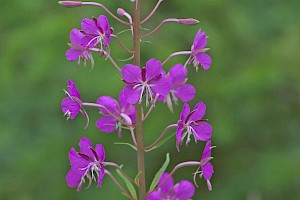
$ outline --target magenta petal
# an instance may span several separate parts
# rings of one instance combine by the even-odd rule
[[[132,104],[136,104],[139,100],[141,95],[141,89],[139,88],[133,89],[133,87],[131,86],[127,86],[123,88],[125,99],[128,103]]]
[[[104,147],[100,144],[97,144],[95,148],[95,150],[97,154],[99,160],[97,161],[103,162],[105,158],[105,151]]]
[[[71,148],[71,149],[68,156],[69,156],[70,163],[72,166],[72,168],[82,168],[86,167],[89,163],[89,161],[86,161],[88,160],[82,158],[77,152],[74,148]]]
[[[125,82],[130,83],[140,82],[141,80],[141,71],[140,67],[130,64],[126,64],[121,71],[122,75],[123,78]]]
[[[172,89],[175,88],[180,85],[185,83],[187,74],[188,74],[188,69],[186,68],[181,64],[176,64],[170,69],[169,76],[171,81],[172,87]]]
[[[80,105],[78,103],[71,99],[67,97],[63,99],[61,105],[62,111],[65,115],[67,111],[68,112],[70,113],[69,117],[72,119],[74,119],[77,114],[79,113],[80,109]]]
[[[206,36],[205,32],[201,32],[201,29],[199,29],[195,37],[193,45],[193,50],[197,51],[198,50],[203,49],[207,44]]]
[[[147,200],[163,200],[165,199],[161,197],[158,191],[153,191],[147,198]]]
[[[207,180],[211,179],[212,176],[214,172],[213,165],[209,162],[206,163],[206,164],[202,166],[202,171],[204,179]]]
[[[208,54],[204,53],[199,53],[195,55],[196,59],[196,61],[200,63],[204,69],[204,70],[208,70],[209,69],[212,62],[211,58]]]
[[[180,119],[183,123],[185,121],[190,112],[190,106],[189,105],[185,103],[183,107],[182,111],[180,115]]]
[[[190,182],[186,180],[183,180],[174,186],[173,193],[173,198],[175,199],[184,200],[188,200],[192,198],[195,192],[195,188],[193,184]]]
[[[79,46],[81,46],[81,41],[84,36],[78,29],[75,28],[71,30],[70,34],[70,38],[71,44]]]
[[[196,140],[206,141],[207,140],[211,138],[212,134],[212,128],[210,124],[209,126],[209,124],[205,122],[202,122],[197,125],[194,125],[192,126],[194,130],[195,130],[197,134],[195,135],[194,136]]]
[[[100,168],[98,180],[97,185],[97,187],[101,187],[102,182],[105,174],[105,172],[104,168]]]
[[[83,53],[84,52],[80,50],[76,50],[71,48],[70,49],[66,51],[66,59],[69,61],[73,62],[77,60],[78,60],[78,59]]]
[[[181,86],[174,90],[174,94],[182,101],[184,102],[188,102],[192,100],[194,98],[196,91],[194,87],[192,85],[188,84],[185,84]]]
[[[160,75],[162,70],[162,65],[160,61],[153,58],[151,58],[151,59],[147,61],[146,66],[146,80],[150,80]]]
[[[102,108],[99,108],[100,112],[105,115],[108,115],[109,113],[110,112],[116,115],[118,115],[120,108],[118,102],[116,100],[109,96],[103,96],[97,99],[97,104],[101,105],[105,107],[106,107],[106,109]]]
[[[106,34],[106,37],[104,42],[104,46],[106,46],[110,43],[111,39],[111,34]]]
[[[176,142],[178,146],[181,142],[182,140],[182,133],[184,129],[182,126],[178,126],[176,132]]]
[[[115,131],[116,123],[116,119],[112,118],[114,117],[102,116],[104,117],[99,118],[96,123],[96,127],[97,127],[101,130],[99,131],[108,132],[113,132]]]
[[[170,81],[165,77],[163,77],[157,81],[156,82],[151,85],[153,85],[152,88],[155,94],[166,95],[170,92]]]
[[[110,28],[108,20],[106,16],[102,15],[100,15],[97,20],[97,25],[102,28],[102,29],[104,32],[104,33],[108,31]]]
[[[84,154],[90,157],[90,158],[94,158],[95,157],[94,154],[91,149],[93,148],[92,143],[87,137],[83,137],[80,141],[79,143],[80,151],[81,154]]]
[[[86,18],[82,20],[81,25],[82,29],[85,33],[93,35],[98,34],[97,31],[98,33],[98,27],[96,25],[95,21],[94,21],[90,19]]]
[[[158,183],[158,185],[163,181],[165,182],[160,186],[160,190],[165,194],[169,194],[173,188],[174,184],[174,180],[172,176],[171,176],[165,181],[164,181],[169,175],[169,173],[163,173]]]
[[[206,110],[206,106],[203,102],[199,102],[195,105],[194,110],[194,112],[192,114],[189,119],[191,121],[197,121],[202,119],[205,114]]]
[[[211,142],[209,139],[206,143],[205,147],[203,151],[201,160],[203,160],[207,158],[211,157]]]
[[[79,182],[86,171],[87,170],[81,170],[77,168],[71,168],[67,174],[66,177],[66,179],[68,186],[72,188],[76,188],[78,186]]]
[[[75,84],[72,80],[70,80],[66,81],[68,82],[68,91],[69,95],[73,97],[77,97],[78,99],[82,98],[80,96],[80,94]]]

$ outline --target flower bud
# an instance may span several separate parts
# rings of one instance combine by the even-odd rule
[[[120,8],[118,8],[117,11],[118,15],[123,16],[124,16],[125,12],[126,13],[124,9]]]
[[[179,22],[178,23],[186,25],[194,25],[199,23],[199,21],[195,19],[191,18],[186,18],[188,19],[179,19]]]
[[[70,8],[75,7],[80,7],[82,4],[82,2],[76,1],[59,1],[58,3],[63,6],[66,7]]]

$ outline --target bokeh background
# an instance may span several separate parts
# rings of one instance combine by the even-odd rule
[[[215,173],[212,179],[213,191],[209,193],[203,180],[198,180],[200,187],[193,199],[215,200],[219,199],[242,200],[300,200],[300,194],[300,72],[299,67],[300,53],[300,1],[290,0],[252,0],[207,0],[169,1],[165,0],[150,22],[145,24],[145,28],[153,29],[164,18],[173,17],[182,18],[191,17],[199,19],[199,26],[189,27],[170,23],[148,39],[142,45],[142,59],[143,63],[152,57],[162,60],[175,51],[182,50],[189,50],[196,32],[201,27],[208,35],[209,54],[214,58],[210,71],[201,70],[197,73],[190,67],[189,82],[197,87],[197,94],[191,105],[203,100],[207,105],[207,117],[214,128],[212,141],[218,147],[213,150]],[[61,99],[65,96],[63,90],[67,85],[66,80],[71,79],[76,83],[84,100],[88,102],[95,102],[97,98],[103,95],[110,95],[116,98],[123,85],[120,76],[110,62],[95,56],[96,67],[90,72],[90,65],[85,69],[67,61],[65,57],[70,30],[74,27],[80,28],[80,21],[84,18],[105,14],[100,8],[87,7],[68,9],[61,7],[54,0],[1,0],[0,13],[0,177],[0,199],[32,200],[55,199],[126,199],[106,176],[102,188],[91,187],[78,193],[75,189],[68,188],[64,178],[69,168],[68,153],[71,147],[78,148],[77,144],[81,137],[88,136],[94,143],[102,143],[106,148],[107,160],[123,164],[127,173],[134,177],[136,169],[136,154],[129,147],[116,145],[113,142],[131,141],[128,132],[124,132],[122,139],[118,138],[116,133],[109,134],[99,132],[94,125],[99,116],[97,110],[91,108],[87,109],[91,119],[90,127],[84,129],[86,121],[81,115],[67,122],[60,109]],[[175,139],[171,139],[164,147],[146,154],[146,163],[148,184],[163,162],[168,151],[171,155],[170,170],[181,161],[199,160],[204,146],[203,142],[196,144],[191,142],[188,147],[182,146],[180,153],[175,150]],[[150,144],[168,124],[177,122],[182,106],[182,102],[172,115],[164,105],[158,105],[145,125],[145,143]],[[115,13],[118,7],[122,7],[131,12],[133,7],[129,0],[118,1],[100,0]],[[117,59],[125,59],[131,56],[119,48],[117,42],[111,41],[112,56]],[[191,180],[195,168],[185,168],[176,173],[175,180],[186,179]],[[146,16],[155,4],[155,0],[143,1],[142,16]],[[187,58],[183,56],[172,59],[168,64],[166,70],[177,62],[183,63]],[[110,21],[116,32],[126,30],[125,26],[118,24],[109,17]],[[119,35],[127,46],[131,46],[130,38],[127,33]],[[127,62],[118,62],[121,66]]]

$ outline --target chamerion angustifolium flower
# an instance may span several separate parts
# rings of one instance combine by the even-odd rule
[[[131,104],[141,103],[143,95],[147,96],[146,97],[146,105],[148,105],[149,101],[153,101],[155,94],[164,95],[168,94],[170,90],[170,81],[165,77],[165,73],[162,69],[162,65],[160,61],[153,58],[147,61],[145,68],[139,69],[141,67],[130,64],[125,65],[121,72],[122,74],[123,80],[127,85],[123,90],[126,101]]]
[[[78,192],[82,187],[85,182],[85,178],[89,180],[88,188],[93,180],[97,182],[97,186],[100,187],[105,173],[104,166],[105,152],[104,148],[101,144],[97,144],[93,149],[92,143],[87,137],[83,137],[79,143],[80,151],[78,152],[72,147],[69,153],[69,157],[71,168],[66,176],[66,180],[69,187],[73,188],[77,188]]]
[[[179,145],[183,143],[184,138],[187,137],[186,142],[187,145],[190,142],[191,138],[189,137],[193,136],[195,140],[195,142],[199,140],[204,141],[205,141],[211,138],[212,134],[212,129],[211,125],[206,122],[207,121],[202,119],[205,114],[206,110],[206,105],[202,102],[200,102],[195,105],[194,110],[190,111],[190,107],[188,104],[184,104],[180,117],[180,119],[177,124],[178,126],[176,132],[176,144],[178,149],[179,149]]]
[[[211,57],[205,52],[209,49],[207,48],[205,48],[207,44],[207,42],[206,37],[207,39],[206,33],[201,31],[201,29],[199,29],[194,39],[193,46],[192,44],[191,51],[191,56],[189,60],[189,64],[193,64],[197,72],[199,64],[203,67],[204,70],[208,70],[210,67],[212,62]]]
[[[181,64],[177,64],[172,67],[166,76],[170,81],[171,85],[170,86],[170,91],[169,93],[165,95],[161,95],[158,97],[159,101],[163,101],[166,102],[170,110],[172,111],[172,100],[177,106],[178,102],[178,98],[179,99],[184,102],[188,102],[192,100],[194,98],[196,91],[194,87],[190,84],[186,84],[187,81],[188,69],[186,68]]]
[[[118,135],[121,136],[122,130],[122,124],[124,123],[128,125],[132,125],[135,121],[135,107],[131,104],[127,103],[125,100],[124,94],[125,93],[121,92],[118,99],[120,103],[116,100],[109,96],[103,96],[99,98],[98,97],[97,104],[98,104],[104,107],[105,108],[99,108],[100,112],[103,116],[97,120],[96,125],[99,129],[100,131],[107,132],[112,132],[116,130],[118,131]]]
[[[64,92],[69,96],[62,100],[61,107],[62,111],[67,117],[67,119],[74,119],[76,115],[80,112],[84,115],[86,114],[81,110],[81,99],[80,94],[73,81],[69,80],[68,81],[68,90]]]

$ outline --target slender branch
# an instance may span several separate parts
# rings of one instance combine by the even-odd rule
[[[180,20],[173,18],[169,18],[171,19],[166,19],[161,22],[154,30],[149,33],[145,35],[140,36],[140,38],[144,38],[149,36],[153,34],[159,30],[162,26],[163,25],[166,23],[172,22],[176,22],[177,24],[179,21]]]
[[[82,103],[82,106],[96,107],[104,109],[108,112],[109,115],[116,119],[120,119],[116,116],[106,108],[106,107],[96,103]]]
[[[157,185],[157,189],[158,188],[169,178],[180,168],[190,166],[196,166],[194,165],[198,166],[201,165],[201,162],[197,161],[187,161],[189,162],[184,162],[179,164],[174,167],[174,168],[169,174],[161,183]]]
[[[109,53],[108,55],[106,51],[104,51],[104,53],[111,62],[117,69],[120,73],[121,72],[121,68],[118,66],[114,60],[110,55]]]
[[[111,166],[117,168],[130,182],[136,185],[136,184],[120,167],[118,167],[120,166],[115,163],[111,162],[104,162],[104,165],[107,166]]]
[[[152,11],[145,19],[141,21],[141,24],[145,23],[145,22],[151,18],[159,6],[163,0],[159,0],[156,5]]]
[[[143,121],[145,121],[152,111],[155,106],[155,104],[157,100],[159,95],[156,95],[152,103],[152,104],[144,117],[143,116]]]
[[[115,184],[118,186],[121,191],[133,200],[134,198],[124,189],[114,177],[108,170],[105,170],[105,173],[108,174]]]
[[[155,142],[154,142],[150,145],[144,148],[145,152],[146,151],[152,148],[157,144],[159,143],[159,142],[162,138],[167,132],[168,130],[172,128],[175,128],[179,125],[175,124],[172,124],[167,127],[165,129],[161,134],[156,140]]]
[[[135,146],[136,148],[137,146],[137,142],[135,137],[134,130],[132,126],[130,126],[130,130],[132,139]]]
[[[114,37],[123,49],[130,53],[134,53],[134,51],[130,50],[127,48],[126,47],[120,40],[116,35],[111,35],[113,39]]]
[[[193,52],[189,51],[181,51],[179,52],[172,53],[170,56],[169,54],[168,58],[161,64],[163,65],[167,62],[173,57],[181,55],[189,55]]]
[[[82,2],[82,5],[96,6],[100,7],[104,10],[112,17],[116,20],[123,24],[128,25],[129,25],[131,24],[122,20],[116,16],[103,5],[99,3],[93,2]]]

